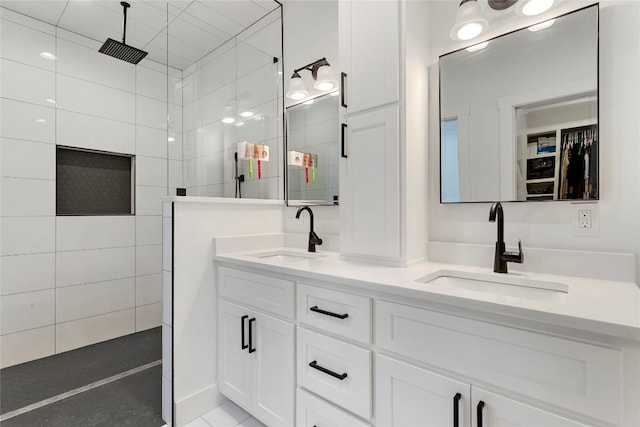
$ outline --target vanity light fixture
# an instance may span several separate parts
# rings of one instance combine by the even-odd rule
[[[516,7],[516,14],[523,16],[533,16],[538,15],[548,10],[553,4],[555,0],[520,0]]]
[[[469,40],[474,38],[486,31],[488,27],[488,21],[482,17],[479,4],[478,4],[477,0],[462,0],[457,11],[456,18],[454,25],[450,32],[450,37],[455,40]]]
[[[310,71],[314,80],[314,88],[323,91],[328,91],[333,89],[337,86],[337,82],[332,74],[331,67],[326,58],[321,58],[321,59],[294,70],[294,71],[289,83],[289,89],[286,95],[288,99],[299,100],[303,99],[309,95],[299,72],[303,70],[307,70]]]

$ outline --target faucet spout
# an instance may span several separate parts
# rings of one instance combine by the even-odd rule
[[[323,242],[321,238],[318,237],[314,230],[314,218],[312,210],[308,206],[304,206],[299,208],[296,214],[296,219],[299,219],[300,215],[303,211],[308,211],[310,218],[310,227],[308,243],[308,252],[316,252],[316,245],[322,245]]]
[[[499,273],[507,273],[508,271],[507,263],[510,262],[523,263],[524,257],[522,250],[521,240],[518,242],[519,248],[518,252],[507,252],[504,240],[504,215],[501,203],[499,202],[495,202],[490,206],[489,221],[497,223],[497,238],[495,246],[494,261],[494,272]]]

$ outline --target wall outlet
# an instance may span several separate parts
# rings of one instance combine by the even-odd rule
[[[591,223],[591,210],[589,209],[581,209],[579,210],[578,211],[578,227],[581,228],[591,228],[592,224]]]

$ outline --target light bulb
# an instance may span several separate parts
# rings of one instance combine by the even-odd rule
[[[523,0],[523,2],[517,5],[516,12],[521,15],[530,16],[534,16],[542,13],[548,10],[553,4],[555,0]]]

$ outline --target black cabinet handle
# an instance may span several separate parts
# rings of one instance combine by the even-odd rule
[[[347,125],[348,124],[342,123],[341,126],[341,157],[346,158],[348,157],[346,153],[345,152],[345,136]]]
[[[462,396],[460,393],[456,393],[453,399],[453,427],[459,427],[459,402]]]
[[[320,309],[316,306],[312,306],[314,307],[309,308],[309,310],[317,313],[337,318],[341,319],[345,319],[349,316],[348,313],[340,314],[335,313],[327,311]]]
[[[480,400],[477,406],[477,427],[483,427],[483,409],[485,405],[485,402],[481,401]]]
[[[319,366],[315,360],[311,362],[310,361],[309,366],[322,372],[336,378],[340,380],[344,380],[348,375],[346,374],[348,373],[338,374],[326,368]]]
[[[249,321],[249,353],[252,353],[256,351],[256,349],[253,345],[253,335],[252,322],[253,324],[256,320],[256,318],[251,318]]]
[[[241,317],[241,337],[242,335],[241,344],[241,349],[245,349],[249,347],[245,343],[245,320],[250,316],[246,315],[245,315]]]
[[[341,106],[346,108],[347,107],[346,100],[346,80],[347,74],[343,72],[341,72],[341,83],[340,88]]]

